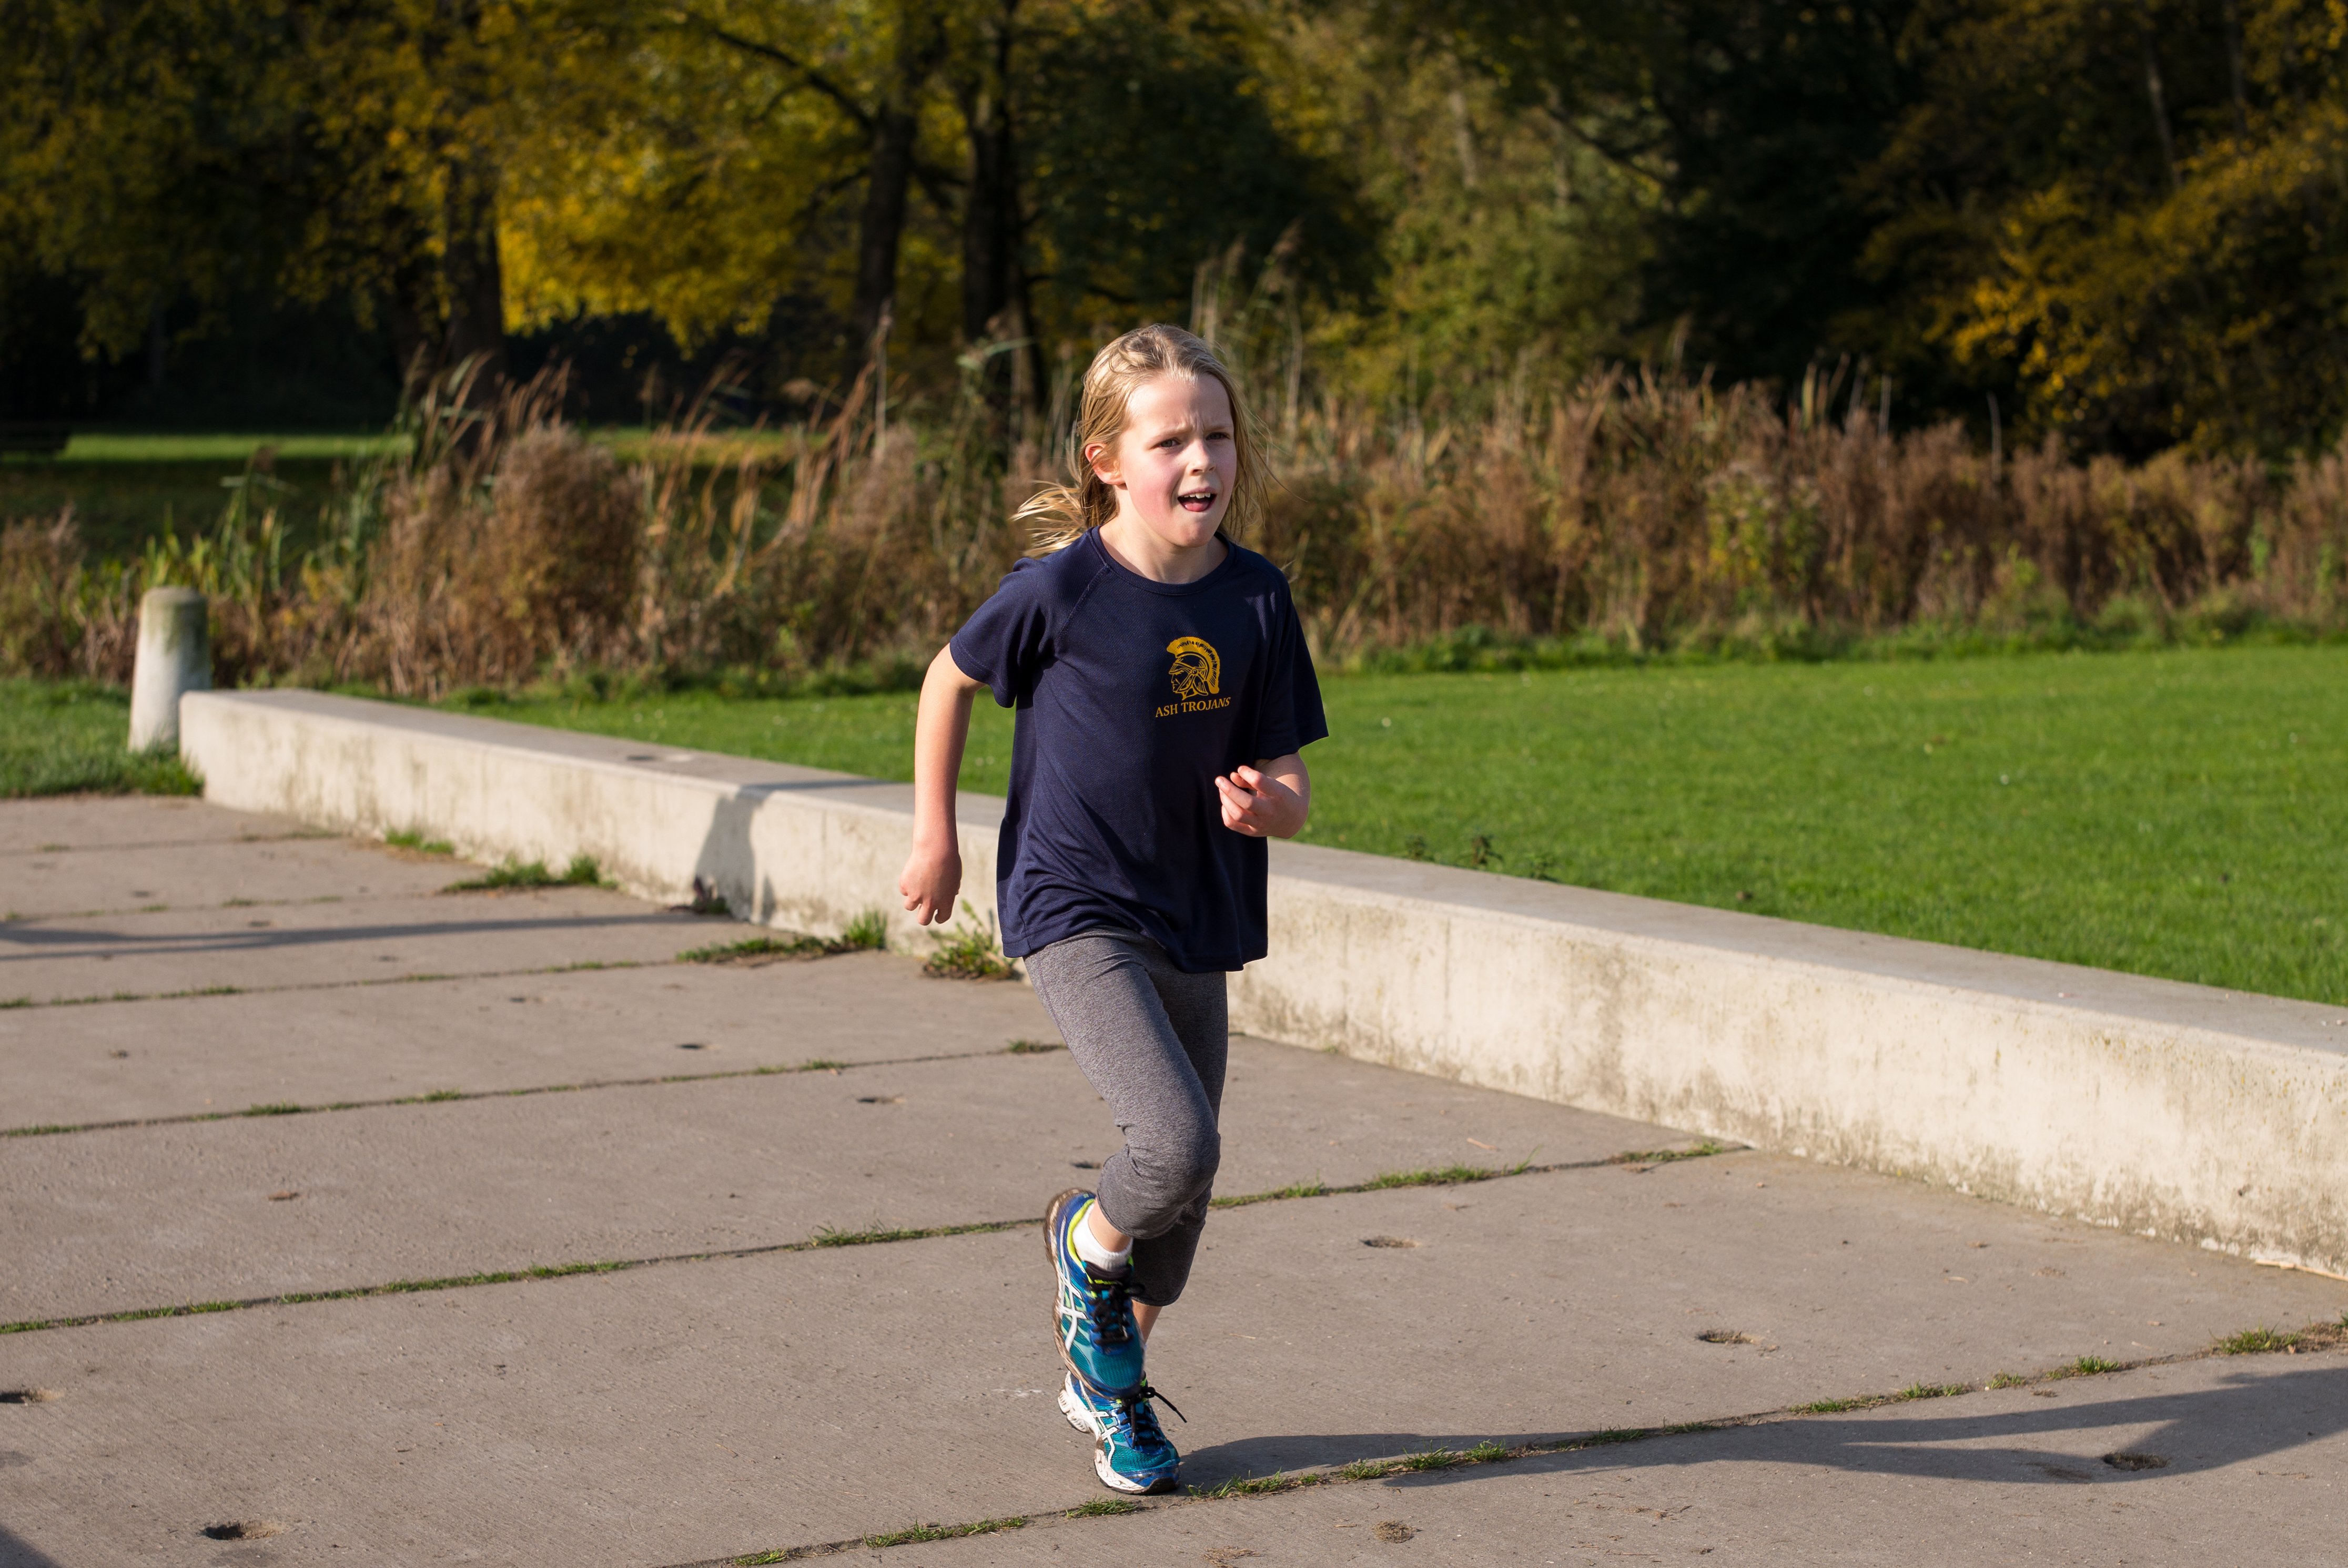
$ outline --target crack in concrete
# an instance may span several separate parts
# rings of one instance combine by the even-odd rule
[[[34,1124],[0,1130],[0,1139],[54,1136],[95,1132],[405,1106],[451,1103],[621,1088],[694,1083],[768,1076],[787,1076],[961,1061],[1033,1053],[1008,1046],[976,1051],[932,1054],[856,1061],[814,1059],[799,1063],[701,1072],[582,1081],[579,1082],[474,1091],[438,1090],[413,1095],[316,1104],[292,1102],[257,1103],[242,1110],[195,1112],[77,1123]]]
[[[836,1229],[827,1226],[802,1240],[626,1259],[591,1260],[373,1285],[0,1323],[0,1336],[250,1309],[421,1293],[682,1264],[703,1263],[824,1249],[995,1233],[1042,1225],[1041,1216],[937,1226]],[[1665,1153],[1676,1159],[1706,1158],[1742,1148],[1706,1141],[1691,1151],[1628,1153],[1591,1160],[1488,1169],[1460,1166],[1439,1170],[1387,1173],[1350,1185],[1305,1184],[1216,1201],[1223,1207],[1356,1194],[1409,1186],[1447,1185],[1647,1163]]]
[[[369,988],[401,984],[525,977],[536,975],[676,967],[677,959],[618,959],[486,971],[432,972],[345,980],[244,987],[224,985],[148,993],[124,991],[36,1000],[26,996],[0,1001],[0,1009],[8,1010],[230,996],[260,996]]]
[[[210,838],[77,845],[56,844],[16,849],[0,849],[0,857],[28,856],[34,855],[67,853],[88,854],[172,848],[196,848],[300,841],[316,841],[341,838],[345,835],[324,830],[302,830],[285,834],[244,835],[235,838]]]
[[[208,913],[229,909],[279,908],[358,902],[355,898],[342,895],[323,895],[300,898],[248,899],[238,898],[210,904],[148,904],[139,906],[30,914],[9,913],[0,917],[0,926],[36,926],[71,920],[160,913]],[[381,901],[398,897],[366,894],[362,897]]]
[[[1947,1385],[1928,1397],[1908,1389],[1653,1427],[1607,1429],[1503,1448],[1495,1442],[1473,1450],[1377,1457],[1254,1478],[1235,1478],[1216,1488],[1160,1500],[1117,1500],[1126,1505],[1108,1512],[1090,1503],[1029,1515],[930,1526],[672,1564],[666,1568],[756,1568],[1012,1529],[1066,1527],[1089,1518],[1171,1508],[1190,1508],[1309,1488],[1364,1484],[1415,1471],[1501,1464],[1673,1436],[1691,1436],[1814,1419],[1827,1404],[1839,1410],[1871,1409],[1926,1397],[1962,1398],[1976,1393],[2246,1354],[2272,1355],[2348,1348],[2348,1314],[2337,1322],[2317,1324],[2256,1350],[2234,1349],[2223,1339],[2203,1349],[2106,1364],[2094,1371],[2080,1372],[2075,1362],[2023,1378],[2001,1373],[1980,1384]]]

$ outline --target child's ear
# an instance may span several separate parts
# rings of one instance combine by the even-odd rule
[[[1107,444],[1096,443],[1085,448],[1085,459],[1097,478],[1112,488],[1122,488],[1121,472],[1115,459],[1114,446]]]

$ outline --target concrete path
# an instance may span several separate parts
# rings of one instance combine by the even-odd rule
[[[676,961],[741,929],[588,889],[442,894],[470,868],[178,801],[0,803],[0,1568],[109,1563],[675,1564],[841,1556],[899,1568],[1104,1560],[1147,1563],[2075,1562],[2302,1563],[2335,1552],[2348,1458],[2348,1359],[2323,1331],[2285,1354],[2214,1355],[2223,1337],[2339,1322],[2348,1286],[1852,1173],[1257,1041],[1235,1041],[1221,1194],[1198,1274],[1152,1345],[1152,1378],[1181,1404],[1189,1496],[1100,1515],[1085,1441],[1060,1422],[1035,1214],[1116,1147],[1116,1131],[1024,987],[928,980],[908,957],[866,954],[749,966]],[[1442,1184],[1379,1184],[1378,1177],[1463,1165],[1508,1174]]]

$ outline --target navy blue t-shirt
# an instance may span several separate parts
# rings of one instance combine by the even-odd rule
[[[951,642],[954,663],[1017,712],[1008,795],[998,855],[998,898],[1005,954],[1022,957],[1064,938],[1106,927],[1138,931],[1160,944],[1179,969],[1194,973],[1235,969],[1266,953],[1267,843],[1224,827],[1214,779],[1238,766],[1293,753],[1327,733],[1317,682],[1285,578],[1265,558],[1227,542],[1227,558],[1207,576],[1187,585],[1154,582],[1117,564],[1091,530],[1062,551],[1018,562]]]

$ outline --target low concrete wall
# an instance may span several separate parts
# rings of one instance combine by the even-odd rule
[[[2348,1273],[2348,1010],[1303,845],[1272,845],[1272,957],[1233,979],[1233,1023],[1252,1034],[1816,1158],[1943,1183],[1969,1192],[2269,1261]],[[585,852],[633,893],[683,902],[698,879],[762,922],[828,935],[867,908],[885,909],[901,941],[919,946],[892,891],[910,842],[911,789],[836,774],[290,691],[190,695],[182,701],[182,749],[218,803],[365,834],[418,827],[476,857],[562,860]],[[968,898],[990,917],[999,800],[963,797],[962,828]]]

